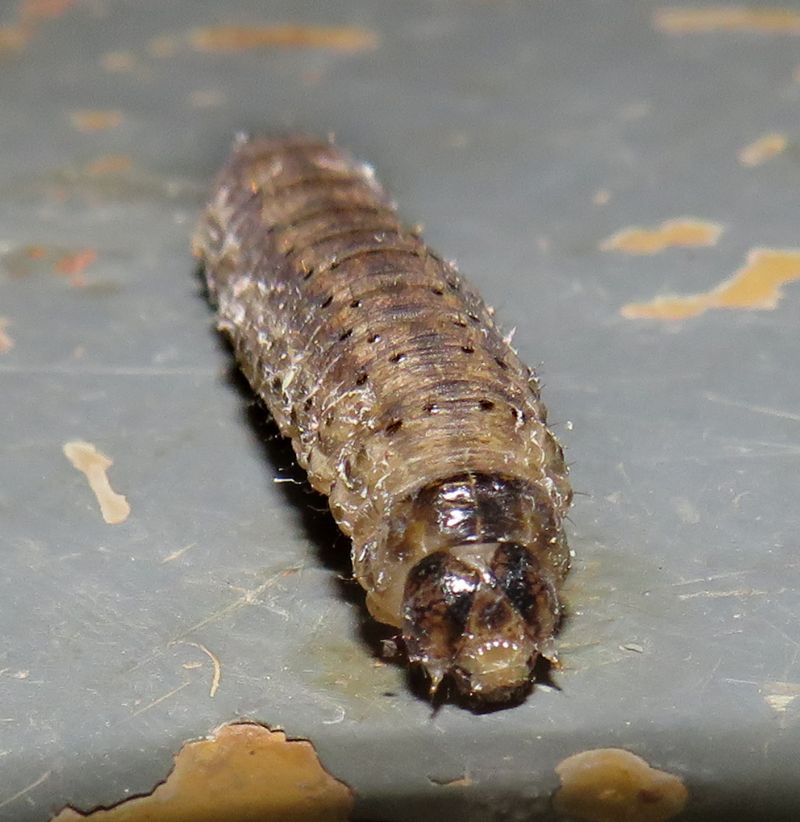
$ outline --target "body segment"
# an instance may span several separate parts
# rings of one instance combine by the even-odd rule
[[[218,307],[218,327],[231,338],[239,365],[293,447],[314,488],[328,496],[334,518],[353,543],[353,567],[374,618],[402,629],[410,658],[425,665],[434,685],[449,672],[463,691],[481,700],[506,700],[528,684],[535,656],[548,653],[559,614],[558,588],[569,565],[562,524],[571,496],[560,446],[548,428],[537,381],[502,336],[484,302],[456,270],[427,247],[417,233],[403,227],[392,204],[369,169],[326,141],[300,138],[239,140],[220,174],[195,239],[195,251],[204,263],[210,292]]]

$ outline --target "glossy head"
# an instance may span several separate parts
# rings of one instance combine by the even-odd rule
[[[478,702],[500,702],[513,699],[528,688],[534,663],[540,653],[546,654],[558,620],[558,602],[554,587],[534,556],[523,547],[514,543],[480,543],[463,545],[430,554],[411,569],[405,586],[404,617],[404,638],[411,660],[422,664],[430,676],[433,691],[445,675],[450,674],[460,691]]]

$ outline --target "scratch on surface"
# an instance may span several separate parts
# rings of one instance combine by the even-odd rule
[[[686,594],[679,595],[677,599],[686,600],[700,598],[712,599],[733,598],[742,599],[757,596],[764,596],[772,593],[766,590],[746,588],[740,588],[724,591],[702,591]]]
[[[776,132],[766,134],[760,137],[740,150],[737,156],[740,163],[745,166],[754,167],[761,165],[770,159],[782,153],[788,147],[788,139],[785,134]]]
[[[0,809],[5,807],[28,794],[48,779],[53,771],[48,770],[33,782],[24,788],[4,800],[0,801]]]
[[[12,350],[15,344],[14,340],[6,330],[10,323],[9,319],[5,317],[0,317],[0,354],[4,354]]]
[[[751,32],[763,34],[800,34],[800,12],[792,9],[772,7],[760,8],[720,5],[703,8],[684,6],[668,6],[656,10],[653,15],[653,24],[655,28],[669,34],[685,34],[719,32]]]
[[[604,251],[617,251],[634,255],[652,255],[672,247],[690,248],[715,246],[724,230],[723,225],[688,217],[665,220],[653,228],[634,226],[620,230],[600,244],[600,249]]]
[[[191,641],[180,641],[174,644],[183,644],[195,647],[199,649],[209,657],[212,663],[213,669],[212,680],[209,695],[212,699],[217,692],[220,684],[221,676],[221,664],[217,656],[204,645],[200,643]]]
[[[149,703],[137,709],[131,714],[131,718],[135,717],[150,710],[176,694],[191,684],[190,681],[186,681]]]
[[[63,444],[63,453],[73,466],[85,475],[100,507],[104,521],[109,524],[119,524],[126,521],[130,513],[130,506],[125,496],[117,493],[112,489],[106,471],[112,466],[113,461],[103,453],[97,450],[93,443],[82,441],[72,441]]]
[[[176,550],[169,554],[160,561],[160,564],[165,564],[173,561],[184,555],[187,552],[199,543],[194,542]]]
[[[711,392],[705,392],[703,395],[707,400],[729,406],[743,409],[756,413],[783,419],[800,422],[800,414],[773,408],[730,399]]]
[[[783,296],[782,286],[800,278],[800,249],[755,248],[749,252],[745,266],[736,271],[732,276],[707,292],[681,296],[663,296],[646,303],[628,303],[620,309],[621,316],[630,319],[680,320],[699,316],[712,309],[763,310],[775,309]]]

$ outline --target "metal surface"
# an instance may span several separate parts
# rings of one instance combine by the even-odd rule
[[[0,54],[0,244],[0,312],[15,346],[0,356],[0,547],[0,820],[43,820],[68,802],[85,809],[151,790],[166,774],[179,745],[233,718],[250,717],[312,740],[326,766],[356,790],[360,816],[385,819],[525,819],[548,813],[559,759],[592,746],[622,746],[683,777],[691,793],[687,819],[736,810],[737,818],[791,818],[800,801],[796,771],[800,683],[796,496],[800,393],[797,351],[800,286],[789,286],[776,310],[713,311],[677,324],[623,319],[619,307],[663,293],[706,291],[732,274],[752,247],[796,245],[800,167],[794,147],[756,169],[737,163],[737,151],[763,132],[796,130],[800,84],[792,80],[798,42],[787,35],[732,31],[676,36],[654,29],[648,2],[311,2],[89,1],[51,5],[25,32],[25,44]],[[577,562],[567,593],[572,612],[559,639],[565,668],[517,708],[478,716],[447,704],[434,714],[396,665],[376,662],[356,590],[340,581],[346,545],[301,487],[291,484],[286,450],[272,443],[215,332],[188,251],[193,222],[234,130],[328,131],[376,166],[408,219],[426,223],[426,238],[478,284],[528,362],[540,362],[550,416],[574,424],[561,432],[579,492],[570,535]],[[286,22],[360,26],[379,33],[378,48],[347,53],[308,47],[200,52],[182,35],[197,26]],[[620,228],[690,214],[727,227],[717,246],[636,257],[599,251],[598,243]],[[62,455],[63,442],[86,438],[114,460],[110,481],[132,504],[127,523],[105,525],[85,480]],[[82,110],[116,110],[110,126],[73,114]],[[211,697],[212,663],[204,647],[221,662],[221,681]],[[16,24],[21,7],[3,3],[3,23]]]

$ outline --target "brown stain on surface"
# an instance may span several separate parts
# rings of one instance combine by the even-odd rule
[[[89,133],[109,130],[119,127],[123,121],[123,116],[121,112],[117,110],[100,110],[84,109],[74,111],[70,113],[70,121],[73,128],[82,133]]]
[[[173,771],[152,793],[127,800],[111,808],[97,810],[84,814],[69,808],[58,814],[51,822],[74,822],[85,819],[107,822],[218,822],[225,820],[240,822],[345,822],[353,806],[353,792],[324,770],[311,743],[304,740],[288,740],[283,732],[250,723],[224,725],[207,739],[186,744],[176,756]]]
[[[738,159],[741,164],[748,167],[755,167],[782,153],[788,147],[788,138],[784,133],[767,133],[741,149],[738,154]]]
[[[783,295],[781,287],[800,278],[800,249],[782,249],[756,248],[749,252],[746,265],[724,281],[708,292],[684,296],[664,296],[645,303],[628,303],[620,311],[623,317],[633,319],[679,320],[698,316],[711,309],[767,310],[775,309]]]
[[[637,255],[652,255],[671,247],[691,248],[712,246],[716,244],[724,229],[720,224],[691,218],[678,218],[665,221],[653,228],[635,226],[623,229],[613,235],[601,243],[600,249],[604,251],[616,251]]]
[[[353,26],[330,27],[285,24],[279,25],[244,26],[224,25],[195,29],[189,34],[190,43],[195,50],[209,52],[225,52],[275,48],[306,48],[323,49],[346,52],[355,52],[373,49],[378,45],[378,35],[373,31]]]
[[[800,11],[794,9],[773,7],[756,8],[745,6],[722,5],[705,7],[664,7],[655,11],[653,17],[654,28],[669,34],[686,34],[720,32],[750,32],[764,34],[800,34]]]
[[[688,791],[679,777],[651,767],[646,761],[624,749],[603,748],[577,753],[561,761],[555,768],[562,783],[554,797],[553,805],[559,813],[587,822],[653,822],[670,819],[682,811],[688,799]]]
[[[23,278],[36,273],[49,272],[65,278],[72,287],[86,287],[85,271],[97,258],[97,252],[91,248],[73,249],[42,244],[28,244],[9,251],[0,258],[0,264],[4,272],[11,278]]]
[[[99,156],[85,165],[85,172],[88,176],[95,177],[125,173],[131,170],[133,164],[130,155],[124,154],[110,154]]]
[[[119,524],[124,522],[130,514],[130,506],[124,496],[117,493],[112,489],[106,473],[113,463],[111,459],[101,452],[91,443],[83,441],[72,441],[64,444],[63,453],[74,467],[85,475],[100,507],[104,521],[109,524]]]

